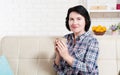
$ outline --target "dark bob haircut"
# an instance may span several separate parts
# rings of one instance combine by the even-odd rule
[[[85,31],[88,31],[90,27],[91,23],[90,17],[88,11],[85,9],[87,8],[85,8],[81,5],[79,5],[68,9],[66,20],[65,24],[66,22],[66,28],[70,31],[71,31],[69,27],[69,16],[71,12],[75,12],[81,15],[85,18],[85,23],[86,21],[85,25],[86,23],[85,27]]]

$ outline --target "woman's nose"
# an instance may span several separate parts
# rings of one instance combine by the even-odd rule
[[[77,24],[77,20],[75,20],[74,19],[73,24]]]

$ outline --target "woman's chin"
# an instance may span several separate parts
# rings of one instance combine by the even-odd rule
[[[75,30],[71,30],[75,33],[77,33],[81,31],[77,29],[73,29]]]
[[[73,31],[73,33],[77,33],[77,34],[81,32],[79,31]]]

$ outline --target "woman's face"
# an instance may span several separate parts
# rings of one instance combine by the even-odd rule
[[[71,31],[73,31],[73,33],[76,33],[74,34],[79,33],[81,34],[85,32],[85,18],[81,15],[76,12],[71,12],[69,16],[69,26]]]

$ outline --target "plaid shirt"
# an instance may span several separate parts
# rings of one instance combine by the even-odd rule
[[[73,58],[74,56],[74,60],[72,66],[71,66],[65,61],[61,58],[60,63],[60,65],[58,66],[54,63],[53,67],[54,67],[57,72],[58,75],[99,75],[98,70],[97,60],[99,51],[98,44],[98,43],[97,39],[93,37],[90,33],[91,32],[86,32],[86,33],[81,35],[76,38],[76,42],[74,45],[73,41],[74,43],[73,37],[73,33],[65,35],[66,40],[67,38],[67,44],[69,53]]]

